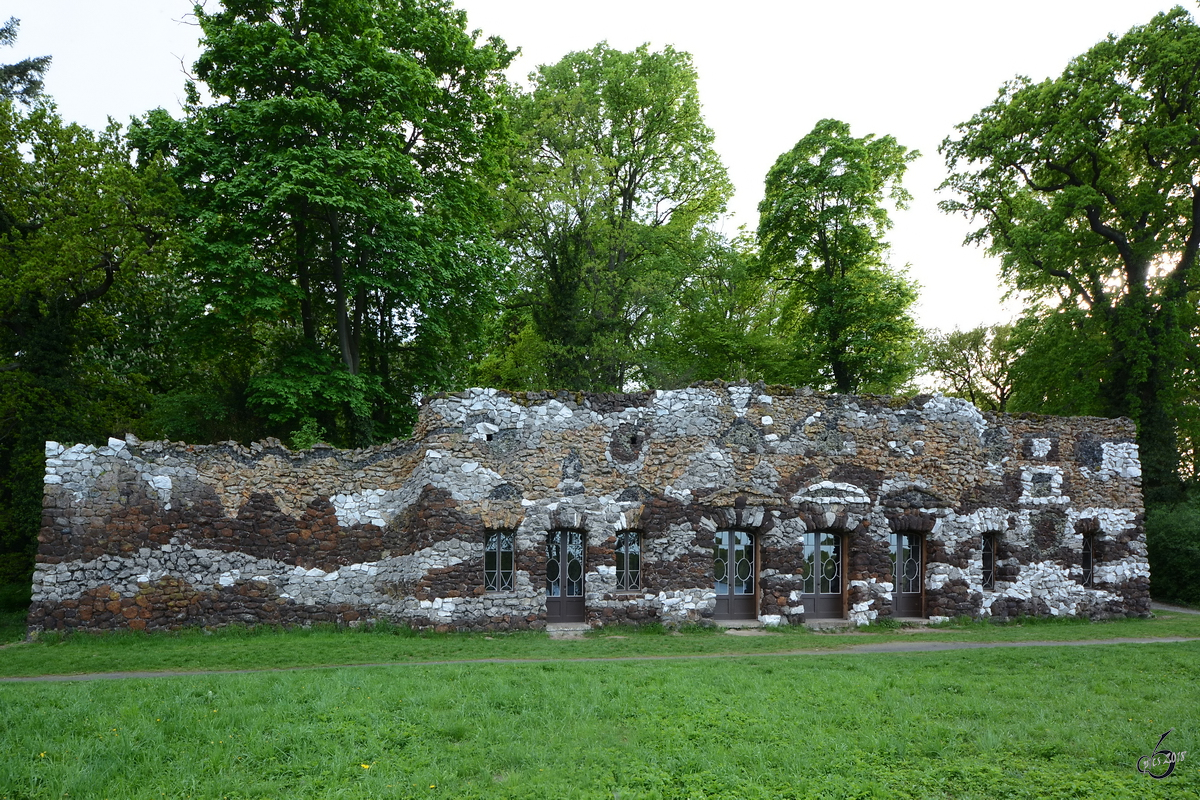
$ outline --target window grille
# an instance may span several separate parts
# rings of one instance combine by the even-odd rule
[[[625,531],[618,534],[615,552],[617,590],[637,590],[640,586],[641,547],[639,534],[634,531]]]
[[[995,587],[995,566],[997,535],[993,533],[983,534],[982,551],[982,585],[984,589],[992,591]]]
[[[486,589],[490,591],[512,590],[514,586],[515,536],[512,532],[494,532],[487,535],[485,546],[484,565]]]
[[[1082,585],[1086,587],[1094,587],[1094,552],[1095,538],[1093,534],[1085,534],[1083,538],[1082,565]]]

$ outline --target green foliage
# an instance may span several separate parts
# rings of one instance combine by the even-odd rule
[[[1066,369],[1091,371],[1087,360],[1098,347],[1104,381],[1098,397],[1108,415],[1127,415],[1137,421],[1148,498],[1166,501],[1179,496],[1177,434],[1183,366],[1196,326],[1196,253],[1200,240],[1200,190],[1194,178],[1200,169],[1200,28],[1183,8],[1177,7],[1119,37],[1111,36],[1074,60],[1060,77],[1036,83],[1020,77],[1004,85],[997,100],[958,128],[940,147],[953,174],[944,185],[957,195],[941,204],[945,210],[963,214],[980,225],[970,237],[1001,257],[1003,276],[1011,288],[1032,300],[1031,314],[1044,318],[1061,315],[1045,328],[1059,334],[1070,329],[1088,348],[1067,361]],[[1035,373],[1049,378],[1059,367],[1040,363]],[[1032,390],[1049,396],[1063,387],[1046,384]],[[1061,345],[1046,345],[1043,352],[1063,351]]]
[[[29,107],[42,94],[44,76],[51,63],[50,55],[25,59],[15,64],[0,64],[0,100],[7,99],[16,100]],[[0,26],[0,46],[14,46],[20,21],[10,17],[7,22]]]
[[[1012,382],[1012,394],[1008,407],[1009,411],[1073,415],[1105,416],[1110,410],[1103,392],[1111,382],[1110,346],[1091,316],[1078,307],[1065,307],[1046,313],[1028,312],[1011,328],[1010,343],[1017,353],[1009,368]]]
[[[852,138],[847,124],[826,118],[778,160],[768,173],[758,232],[763,263],[773,279],[787,285],[784,328],[792,336],[793,357],[784,374],[775,379],[846,393],[896,391],[915,374],[920,333],[910,313],[918,289],[903,271],[888,266],[884,259],[887,247],[883,237],[891,225],[884,203],[886,199],[902,208],[910,196],[900,185],[906,166],[920,154],[900,146],[892,136]]]
[[[9,100],[0,100],[0,579],[7,605],[28,601],[28,589],[41,514],[45,440],[94,441],[122,431],[145,409],[148,375],[157,369],[152,352],[160,337],[152,331],[120,341],[124,334],[134,332],[159,304],[159,275],[175,251],[171,225],[178,196],[160,160],[148,159],[141,168],[132,168],[128,146],[116,125],[99,134],[62,121],[49,101],[41,101],[22,114]]]
[[[935,379],[935,387],[949,395],[968,400],[982,410],[1005,412],[1014,390],[1014,361],[1020,356],[1012,326],[1008,325],[979,326],[966,332],[957,330],[945,334],[935,333],[926,344],[924,357],[925,367]]]
[[[780,330],[780,286],[763,275],[753,241],[744,234],[730,241],[714,233],[705,232],[697,237],[701,259],[678,292],[674,314],[663,314],[651,323],[643,369],[649,385],[665,388],[678,388],[696,381],[725,380],[769,381],[778,378],[788,358],[787,338]]]
[[[501,180],[503,121],[494,101],[512,54],[497,38],[481,44],[466,29],[466,16],[444,0],[313,0],[268,2],[229,0],[218,11],[197,10],[205,48],[194,69],[214,99],[206,104],[191,84],[183,122],[154,111],[135,130],[142,151],[169,153],[188,203],[187,217],[194,234],[183,274],[194,295],[195,338],[207,339],[193,384],[219,387],[206,401],[211,408],[234,399],[259,420],[259,431],[292,430],[305,416],[316,416],[338,442],[356,445],[402,433],[411,421],[412,398],[419,391],[454,387],[463,380],[462,366],[494,306],[494,286],[505,255],[489,230],[497,209],[491,186]],[[209,382],[200,377],[221,372],[231,362],[231,373]]]
[[[290,445],[293,450],[304,450],[309,449],[324,439],[327,435],[325,431],[313,417],[305,417],[301,422],[301,426],[292,434]]]
[[[1175,504],[1164,504],[1147,509],[1145,525],[1148,554],[1152,564],[1151,579],[1151,592],[1156,600],[1180,602],[1200,606],[1200,492],[1193,489],[1185,501]]]
[[[653,53],[645,46],[623,53],[602,43],[589,51],[573,53],[531,75],[532,92],[512,94],[509,105],[516,141],[512,155],[514,178],[503,190],[506,212],[503,234],[513,255],[517,285],[505,302],[505,317],[496,328],[492,352],[481,372],[507,388],[621,390],[630,382],[646,382],[643,347],[647,331],[659,320],[674,313],[680,293],[702,257],[696,242],[697,228],[715,217],[732,191],[712,143],[714,134],[703,122],[691,57],[670,47]]]

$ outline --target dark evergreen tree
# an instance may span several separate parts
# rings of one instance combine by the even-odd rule
[[[44,77],[51,63],[52,56],[27,58],[15,64],[0,64],[0,98],[15,99],[29,106],[42,93]],[[18,19],[12,17],[0,27],[0,46],[14,46],[20,24]]]

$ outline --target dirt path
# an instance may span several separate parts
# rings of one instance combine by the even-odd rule
[[[138,671],[16,677],[0,677],[0,683],[51,682],[232,675],[283,672],[314,669],[337,669],[375,667],[417,667],[492,664],[590,663],[670,661],[735,658],[757,658],[932,652],[1023,647],[1049,647],[1130,644],[1151,644],[1199,641],[1196,637],[1163,637],[1159,638],[1124,638],[1076,641],[968,642],[904,641],[861,644],[838,649],[800,650],[769,653],[732,653],[685,655],[510,659],[493,658],[433,661],[368,663],[333,665],[315,665],[281,668],[193,671]]]

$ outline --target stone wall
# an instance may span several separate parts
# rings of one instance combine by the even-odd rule
[[[413,439],[353,452],[323,447],[292,453],[276,441],[205,446],[111,439],[105,447],[47,444],[44,513],[29,623],[31,629],[157,629],[235,623],[297,624],[385,619],[423,627],[497,630],[546,625],[546,536],[553,530],[581,531],[585,538],[585,614],[587,623],[704,621],[715,614],[714,543],[719,531],[744,530],[755,541],[754,599],[760,621],[785,625],[806,619],[804,533],[824,530],[841,536],[841,616],[861,624],[894,613],[894,535],[915,534],[923,543],[920,608],[926,617],[1042,615],[1145,615],[1150,608],[1137,449],[1129,420],[985,415],[964,401],[933,395],[907,399],[826,395],[758,386],[713,384],[681,390],[619,395],[481,391],[431,397],[423,406]],[[488,591],[484,578],[484,542],[493,531],[515,536],[515,576],[511,590]],[[643,547],[637,591],[617,590],[616,537],[636,530]],[[995,585],[983,586],[982,535],[996,536]],[[1089,586],[1082,571],[1085,539],[1092,549],[1094,568]]]

